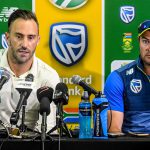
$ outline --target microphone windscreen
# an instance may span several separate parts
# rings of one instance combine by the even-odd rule
[[[68,88],[66,84],[61,82],[57,84],[55,90],[57,91],[61,91],[61,92],[66,94],[67,92],[68,94]]]
[[[0,90],[1,90],[4,84],[10,79],[10,75],[9,71],[8,71],[4,68],[0,67]]]
[[[80,84],[78,83],[82,80],[80,76],[78,75],[74,75],[72,78],[72,82],[75,84]]]
[[[2,77],[5,78],[7,80],[9,80],[10,76],[9,70],[8,72],[5,68],[0,67],[0,75],[2,79]]]
[[[25,79],[25,81],[31,81],[31,83],[34,79],[34,78],[33,74],[28,74]]]
[[[41,99],[45,97],[47,97],[48,98],[50,102],[52,102],[53,92],[54,90],[51,88],[47,86],[46,86],[39,88],[37,91],[37,97],[40,103],[41,101]]]
[[[56,105],[59,103],[63,103],[63,105],[69,104],[68,103],[69,96],[68,93],[68,88],[66,84],[61,82],[57,84],[55,89],[54,98],[53,100]]]
[[[43,97],[41,100],[40,105],[40,112],[41,116],[45,111],[47,116],[48,115],[50,114],[50,102],[48,98],[47,97]]]

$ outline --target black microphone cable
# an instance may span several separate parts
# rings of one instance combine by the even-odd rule
[[[124,136],[127,135],[125,133],[121,132],[117,133],[113,133],[109,132],[110,127],[111,127],[113,115],[112,117],[112,110],[110,105],[109,104],[110,110],[109,108],[110,114],[110,119],[108,128],[107,133],[108,131],[108,137],[113,138]],[[130,135],[132,134],[127,133]]]
[[[112,119],[112,110],[110,105],[109,104],[110,112],[110,121],[107,131],[108,133],[110,128],[111,127]]]

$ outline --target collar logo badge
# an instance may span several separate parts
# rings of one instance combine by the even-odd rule
[[[141,80],[136,79],[132,79],[130,83],[130,87],[131,91],[135,93],[139,93],[140,92],[142,88],[142,84]]]

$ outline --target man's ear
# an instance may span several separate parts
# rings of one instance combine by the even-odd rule
[[[7,32],[5,32],[5,34],[6,40],[8,45],[10,45],[9,37],[9,33]]]
[[[39,44],[40,40],[40,36],[38,36],[37,46]]]

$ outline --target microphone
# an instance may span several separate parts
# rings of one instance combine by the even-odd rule
[[[52,88],[46,86],[39,88],[37,91],[37,97],[40,103],[40,114],[43,115],[43,112],[46,112],[46,115],[49,115],[50,111],[50,103],[52,102],[53,92],[54,90]]]
[[[19,112],[22,106],[23,102],[27,99],[28,99],[29,96],[33,88],[33,84],[34,76],[32,74],[28,74],[25,79],[25,82],[24,79],[20,79],[16,80],[15,85],[16,90],[20,93],[20,99],[16,108],[16,112]]]
[[[57,105],[56,118],[56,126],[58,129],[59,127],[59,132],[60,136],[63,136],[63,132],[67,134],[68,134],[69,137],[73,137],[72,136],[69,130],[63,120],[63,105],[67,105],[68,103],[69,97],[68,92],[68,88],[66,84],[61,82],[57,84],[55,89],[54,98],[53,100],[56,105]],[[55,127],[53,128],[54,130],[55,128]]]
[[[68,88],[66,84],[61,82],[57,84],[55,89],[53,101],[57,107],[56,112],[56,126],[55,126],[47,133],[49,134],[55,130],[58,129],[60,136],[63,136],[63,132],[67,134],[68,134],[69,137],[72,137],[71,133],[67,126],[63,120],[63,105],[67,105],[68,103],[69,96],[68,93]]]
[[[47,115],[51,114],[50,113],[50,103],[52,102],[53,92],[54,90],[52,88],[45,86],[40,88],[37,90],[37,97],[40,103],[40,109],[39,111],[42,116],[41,132],[41,137],[42,141],[44,141],[46,137],[47,126],[46,121],[47,123]]]
[[[34,78],[33,74],[28,74],[25,79],[25,81],[28,81],[33,82]]]
[[[84,90],[89,92],[90,95],[91,93],[97,96],[101,95],[100,94],[100,92],[91,87],[85,82],[83,80],[79,75],[74,75],[72,78],[72,82],[75,84],[77,84],[83,87]]]
[[[66,105],[68,104],[69,97],[68,92],[68,88],[66,84],[61,82],[57,84],[55,89],[54,98],[53,100],[56,105],[59,103],[63,103],[61,104]]]
[[[1,73],[0,77],[1,75],[0,84],[0,90],[1,90],[4,84],[8,81],[10,77],[10,73],[4,68],[0,67],[0,75]]]
[[[34,87],[33,86],[33,80],[34,78],[32,74],[28,74],[25,79],[25,82],[24,79],[17,79],[14,81],[14,85],[16,89],[20,94],[20,98],[18,102],[17,106],[15,110],[15,112],[13,112],[10,119],[10,123],[14,125],[16,125],[18,121],[19,117],[19,113],[23,104],[26,105],[27,102],[26,101],[28,98],[31,92]]]

